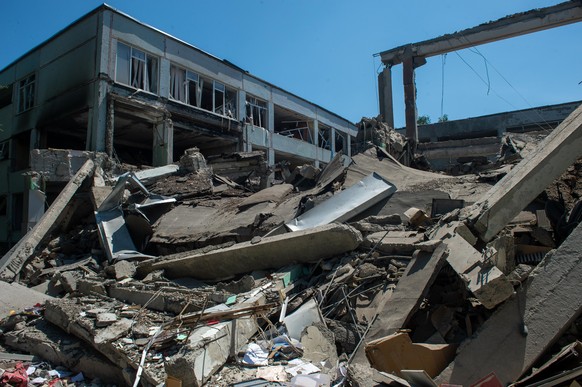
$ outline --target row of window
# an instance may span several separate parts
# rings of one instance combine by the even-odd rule
[[[184,68],[171,64],[170,71],[170,84],[169,97],[174,100],[228,117],[236,119],[238,117],[237,90],[229,87],[222,83],[203,76]],[[115,80],[120,83],[152,93],[158,94],[158,58],[150,55],[145,52],[120,42],[117,42],[117,59]],[[266,127],[267,119],[267,103],[251,96],[247,96],[246,103],[246,114],[247,120],[257,126]]]

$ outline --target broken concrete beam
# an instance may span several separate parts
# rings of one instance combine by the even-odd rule
[[[94,168],[94,164],[92,160],[87,160],[65,187],[58,196],[31,231],[30,231],[11,249],[0,259],[0,278],[11,281],[17,276],[27,259],[32,255],[39,244],[46,236],[58,226],[65,213],[65,209],[85,179],[93,174]]]
[[[469,385],[491,372],[495,373],[503,385],[513,382],[530,369],[552,344],[569,328],[572,323],[582,312],[582,298],[579,291],[582,274],[582,225],[579,225],[553,254],[548,254],[530,275],[521,291],[501,306],[485,323],[475,336],[462,345],[456,358],[437,379],[441,383]]]
[[[376,247],[376,251],[387,254],[398,254],[411,255],[416,248],[415,245],[423,240],[424,236],[422,233],[418,233],[414,231],[392,231],[384,232],[380,231],[368,235],[364,240],[363,246],[369,248]]]
[[[494,264],[491,260],[485,257],[465,240],[462,236],[456,234],[452,237],[444,240],[450,251],[447,260],[451,267],[468,283],[468,288],[475,296],[486,308],[490,309],[509,298],[513,293],[513,287],[507,278]]]
[[[74,372],[81,372],[89,378],[99,378],[104,382],[118,384],[123,378],[121,369],[75,337],[64,332],[41,319],[34,324],[26,326],[22,329],[5,334],[3,344],[8,347],[18,351],[29,353],[55,365],[63,366]]]
[[[431,377],[437,376],[450,362],[454,356],[455,352],[456,346],[449,344],[435,344],[413,343],[407,333],[396,333],[386,337],[369,342],[365,348],[367,357],[372,367],[380,371],[392,373],[403,377],[402,370],[423,370]]]
[[[418,251],[414,253],[413,257],[399,281],[398,285],[393,293],[387,293],[386,299],[381,302],[377,310],[378,316],[370,328],[366,340],[369,342],[392,334],[400,329],[404,328],[409,320],[419,307],[422,300],[426,295],[429,289],[445,262],[447,254],[447,245],[441,244],[432,254]],[[356,355],[356,359],[364,360],[364,348],[362,345]]]
[[[301,263],[316,262],[321,259],[326,259],[353,250],[359,246],[362,241],[361,233],[348,225],[338,224],[330,224],[314,228],[263,238],[258,243],[248,242],[240,243],[230,247],[192,256],[178,256],[177,258],[150,260],[139,264],[138,271],[143,274],[156,270],[164,269],[166,274],[169,278],[188,277],[205,280],[220,280],[255,270],[262,270],[278,268],[295,263]]]
[[[10,284],[2,281],[0,281],[0,318],[3,318],[9,315],[11,311],[19,312],[28,307],[31,307],[38,303],[43,303],[54,298],[45,294],[21,285],[17,283]]]
[[[553,181],[557,178],[582,155],[582,104],[573,112],[539,144],[537,151],[530,153],[501,180],[488,191],[474,206],[473,214],[471,216],[474,222],[473,226],[484,241],[489,241],[496,235],[527,205],[532,201]]]

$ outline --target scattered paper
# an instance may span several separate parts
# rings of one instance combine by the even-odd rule
[[[299,374],[307,375],[308,374],[316,373],[321,371],[318,367],[311,363],[307,362],[301,362],[301,364],[286,368],[286,372],[293,376],[293,377]]]
[[[256,343],[250,343],[247,348],[247,350],[243,358],[243,363],[250,365],[264,365],[264,366],[268,365],[268,360],[269,352],[265,350]]]
[[[256,377],[266,380],[270,382],[286,382],[288,379],[287,375],[285,371],[284,366],[272,366],[268,367],[262,367],[258,368],[256,373]]]

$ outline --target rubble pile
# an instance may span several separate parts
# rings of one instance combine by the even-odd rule
[[[582,226],[578,225],[579,130],[575,120],[567,120],[519,163],[506,166],[502,180],[445,176],[402,166],[389,149],[373,145],[351,158],[339,153],[323,170],[301,166],[291,172],[285,164],[271,171],[257,152],[223,155],[206,160],[197,149],[187,150],[179,164],[115,174],[102,159],[87,160],[34,228],[0,260],[1,322],[1,381],[12,385],[255,386],[503,385],[539,383],[569,383],[579,378],[582,301],[579,296]],[[57,216],[69,209],[75,196],[90,196],[95,215],[75,218]],[[556,218],[556,199],[551,191],[555,178],[562,193],[564,211]]]
[[[359,129],[356,141],[365,149],[366,145],[365,144],[369,142],[386,150],[391,155],[399,161],[406,151],[407,145],[407,139],[390,127],[378,117],[372,118],[363,117],[358,124]]]

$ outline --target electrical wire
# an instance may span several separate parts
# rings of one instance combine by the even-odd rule
[[[444,116],[444,101],[445,81],[445,69],[446,59],[447,53],[441,55],[442,62],[441,77],[441,109],[440,116],[442,120]]]

